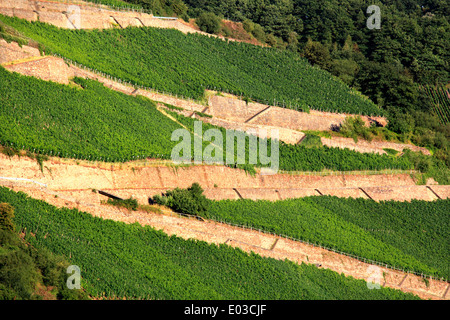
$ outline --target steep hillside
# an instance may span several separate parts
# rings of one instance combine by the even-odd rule
[[[307,197],[302,199],[296,199],[273,202],[245,200],[226,200],[212,203],[207,213],[208,216],[234,223],[306,240],[312,242],[317,242],[325,246],[392,265],[401,266],[410,271],[419,271],[427,274],[432,273],[449,279],[446,239],[449,238],[448,227],[449,215],[447,211],[450,204],[449,200],[428,202],[416,201],[409,203],[401,203],[393,201],[383,201],[378,203],[365,199],[340,199],[333,197]]]
[[[406,20],[386,11],[386,22],[400,22],[399,31],[411,34],[412,43],[421,48],[420,39],[433,47],[426,53],[405,43],[403,34],[386,43],[376,35],[390,36],[392,28],[383,25],[383,31],[365,40],[368,31],[354,33],[364,20],[358,12],[367,1],[345,0],[338,10],[336,0],[311,2],[299,0],[236,1],[158,0],[109,0],[75,1],[0,0],[0,299],[53,298],[134,299],[180,300],[189,299],[252,300],[450,299],[448,248],[450,200],[448,141],[443,124],[448,122],[448,105],[444,91],[435,91],[424,85],[422,90],[435,99],[434,112],[441,114],[440,124],[423,105],[412,78],[446,77],[448,63],[438,61],[446,45],[435,37],[446,34],[447,19],[439,16],[446,10],[402,7],[399,0],[381,7],[405,13]],[[83,292],[65,292],[63,272],[69,263],[81,267]],[[373,269],[379,274],[380,290],[369,290]],[[222,12],[228,5],[234,22],[210,12]],[[400,42],[405,45],[380,61],[380,56]],[[444,68],[425,75],[422,64]],[[336,27],[336,18],[348,15],[357,18],[355,24],[346,18]],[[405,29],[403,23],[412,17],[422,20]],[[419,35],[424,31],[437,30],[428,40]],[[318,13],[337,14],[324,21]],[[317,34],[319,26],[324,28],[322,37]],[[362,88],[373,100],[359,93]],[[420,0],[409,0],[412,7]]]
[[[0,68],[0,77],[5,85],[1,87],[1,118],[4,125],[0,129],[0,138],[3,145],[30,152],[64,157],[121,162],[138,158],[171,158],[172,149],[178,143],[171,141],[172,131],[182,128],[181,124],[193,134],[195,130],[195,119],[189,118],[173,113],[178,118],[179,124],[159,113],[154,103],[140,96],[130,96],[113,91],[94,81],[76,78],[77,86],[62,85],[16,74]],[[362,154],[355,151],[329,147],[309,148],[299,145],[290,145],[280,142],[279,147],[279,169],[284,170],[320,171],[327,169],[342,171],[355,170],[412,169],[412,164],[408,158],[366,153]],[[223,163],[227,160],[226,133],[225,129],[204,123],[202,132],[212,128],[219,129],[225,143],[221,150]],[[245,151],[246,163],[249,163],[251,141],[246,137]],[[205,149],[211,143],[205,138],[202,142]],[[237,154],[237,148],[232,147],[233,157]],[[258,156],[256,166],[263,166]],[[274,142],[269,138],[268,151]],[[187,159],[193,159],[194,154],[190,154]],[[243,131],[237,135],[247,135]],[[234,164],[238,160],[234,160],[229,164]]]
[[[143,98],[127,96],[110,90],[96,83],[79,79],[80,87],[56,84],[11,73],[2,68],[0,71],[2,80],[2,93],[0,97],[2,109],[1,117],[3,125],[0,130],[3,144],[34,151],[40,150],[45,153],[67,157],[81,156],[88,158],[100,158],[108,160],[129,159],[139,156],[157,157],[157,154],[168,155],[175,144],[171,139],[171,132],[181,127],[157,111],[153,103]]]
[[[217,89],[221,91],[230,92],[267,103],[302,110],[312,109],[362,114],[382,115],[383,111],[367,99],[361,96],[326,72],[310,66],[308,62],[290,53],[243,43],[231,42],[196,34],[185,35],[176,30],[147,28],[132,28],[97,31],[73,30],[65,30],[49,25],[37,22],[32,23],[15,18],[1,17],[2,21],[14,27],[28,37],[32,38],[45,46],[47,51],[55,52],[90,67],[130,82],[155,89],[196,99],[202,99],[205,89]]]
[[[44,173],[40,171],[37,165],[27,158],[2,160],[3,174],[22,177],[17,179],[0,180],[1,184],[62,208],[76,208],[101,218],[156,227],[168,234],[241,248],[247,252],[253,252],[265,257],[313,264],[361,279],[367,279],[370,268],[377,265],[383,272],[383,286],[400,289],[406,292],[413,292],[424,298],[446,299],[448,283],[439,278],[423,278],[420,273],[416,276],[401,270],[410,270],[411,265],[400,263],[394,267],[366,257],[379,259],[384,252],[399,247],[395,256],[384,255],[390,261],[401,262],[401,258],[417,256],[427,257],[424,262],[428,265],[437,252],[427,250],[422,252],[414,251],[416,239],[443,239],[442,233],[423,235],[421,230],[429,230],[429,224],[420,222],[415,228],[402,228],[402,222],[396,226],[381,226],[384,222],[367,214],[360,216],[355,204],[334,198],[328,198],[341,204],[344,211],[342,216],[330,217],[330,221],[310,225],[308,233],[295,231],[296,226],[320,219],[329,214],[326,204],[327,200],[315,197],[306,199],[306,203],[312,200],[323,204],[322,212],[303,217],[301,223],[281,224],[275,228],[267,226],[278,214],[268,217],[269,209],[259,216],[265,219],[251,218],[252,207],[257,211],[264,202],[236,201],[237,206],[247,205],[241,214],[228,208],[228,216],[216,216],[220,220],[226,219],[227,224],[207,220],[185,219],[167,209],[146,205],[148,196],[154,193],[158,194],[176,186],[187,187],[190,183],[198,181],[208,189],[208,195],[214,197],[223,192],[227,186],[238,186],[237,190],[229,189],[228,196],[235,191],[244,196],[254,196],[261,200],[267,193],[267,186],[280,187],[273,193],[284,198],[293,197],[297,190],[291,186],[319,186],[319,190],[324,191],[321,186],[339,186],[346,182],[348,186],[362,183],[375,185],[382,182],[387,185],[407,184],[411,178],[406,175],[350,176],[341,177],[331,176],[318,177],[282,175],[264,180],[262,176],[250,177],[244,173],[218,167],[171,168],[155,164],[148,167],[129,162],[124,168],[112,167],[100,164],[94,167],[91,163],[53,160],[45,163]],[[367,249],[375,242],[382,245],[386,250],[380,251],[376,249],[369,252],[360,251],[363,257],[337,250],[356,231],[373,240],[362,245]],[[118,208],[104,203],[107,197],[93,191],[92,186],[123,197],[137,197],[140,204],[136,211]],[[383,215],[387,212],[395,219],[410,219],[409,214],[405,217],[397,210],[391,210],[393,205],[407,210],[413,207],[407,203],[403,204],[395,202],[375,204],[369,200],[367,208],[376,209]],[[327,224],[330,229],[344,234],[337,237],[339,244],[332,249],[322,245],[332,239],[333,234],[319,232],[320,237],[311,237]],[[267,204],[268,208],[276,208],[296,201],[299,211],[311,212],[311,206],[304,206],[303,200],[292,200]],[[427,203],[415,201],[414,205],[445,209],[445,201]],[[398,231],[412,241],[395,241],[397,232],[380,232],[383,228]],[[287,214],[281,210],[279,218],[292,220],[298,214],[282,217]],[[211,212],[216,212],[225,203],[216,203]],[[357,241],[358,237],[348,242],[345,251]],[[432,186],[441,196],[447,191]],[[446,219],[440,214],[434,214],[433,219]],[[348,225],[343,229],[335,227],[343,223]],[[243,222],[248,226],[232,227]],[[387,189],[402,189],[402,187],[388,187]],[[156,184],[159,189],[148,189]],[[308,196],[297,193],[295,197]],[[352,219],[352,213],[356,213],[356,219]],[[362,250],[357,245],[354,250]],[[303,240],[294,240],[297,236]],[[211,187],[215,181],[218,185]],[[244,189],[244,185],[252,188]]]
[[[266,299],[286,300],[309,299],[418,299],[414,295],[384,287],[379,290],[368,290],[365,281],[345,277],[328,270],[320,270],[314,266],[266,258],[224,245],[219,246],[196,240],[187,240],[166,234],[149,227],[145,227],[135,224],[129,225],[108,220],[104,220],[76,210],[58,209],[43,202],[31,199],[22,194],[0,188],[0,202],[7,202],[15,207],[17,227],[25,232],[25,238],[38,248],[46,248],[54,252],[70,257],[70,261],[79,266],[82,271],[82,286],[93,297],[157,299]]]
[[[184,0],[192,17],[197,17],[205,12],[210,12],[237,21],[242,21],[251,32],[260,34],[261,38],[276,47],[285,48],[307,58],[313,64],[333,74],[352,87],[356,88],[385,110],[389,123],[388,128],[398,134],[404,143],[409,140],[416,145],[431,149],[436,157],[450,166],[450,132],[445,120],[450,99],[446,98],[436,107],[436,94],[430,96],[423,87],[448,87],[450,79],[450,28],[450,2],[446,0],[381,0],[376,2],[368,0],[291,0],[243,1],[239,0],[217,1]],[[379,28],[368,27],[375,21],[381,22]],[[143,0],[131,0],[136,3]]]
[[[15,223],[14,207],[0,199],[0,300],[63,300],[86,299],[87,295],[81,289],[71,290],[65,285],[68,277],[66,271],[70,263],[62,256],[57,256],[53,254],[48,250],[44,248],[35,248],[24,239],[23,229],[19,228]]]

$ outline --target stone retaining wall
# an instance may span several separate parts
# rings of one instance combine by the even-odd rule
[[[72,78],[74,75],[73,71],[67,65],[63,60],[52,56],[48,56],[46,57],[38,58],[34,60],[4,65],[6,69],[15,72],[28,76],[32,76],[47,81],[53,81],[58,83],[67,84],[69,83],[69,78]]]
[[[25,157],[17,157],[9,158],[0,154],[0,177],[8,177],[28,179],[44,184],[51,190],[89,192],[93,189],[102,190],[110,190],[123,194],[132,195],[137,198],[143,203],[147,203],[148,197],[176,187],[187,188],[197,181],[205,190],[205,195],[212,199],[236,199],[241,198],[275,200],[316,195],[333,195],[341,197],[370,198],[377,201],[388,200],[410,201],[411,199],[430,200],[450,197],[450,186],[437,185],[417,186],[409,174],[346,175],[330,175],[326,176],[297,174],[251,175],[242,170],[220,166],[206,165],[183,167],[153,166],[133,166],[129,164],[104,166],[100,168],[98,164],[81,161],[77,164],[60,162],[57,158],[44,162],[44,172],[41,172],[36,161]],[[2,180],[3,184],[10,181]]]
[[[209,98],[209,108],[208,113],[216,117],[233,121],[243,122],[248,121],[253,124],[267,125],[288,128],[294,130],[318,130],[322,131],[329,130],[334,126],[337,126],[344,121],[346,117],[354,115],[325,112],[312,110],[308,113],[304,112],[299,112],[295,110],[273,106],[252,102],[247,103],[237,97],[230,95],[217,95],[213,93]],[[387,120],[382,117],[375,117],[361,116],[366,124],[376,121],[383,126],[387,124]],[[260,115],[253,118],[259,111]],[[268,111],[260,112],[266,109]]]
[[[198,33],[210,35],[201,31],[195,29],[180,19],[172,20],[156,18],[152,15],[144,13],[129,11],[118,11],[112,10],[106,7],[96,6],[80,1],[76,3],[68,3],[45,1],[21,0],[2,0],[0,3],[0,14],[17,17],[31,21],[38,21],[51,24],[61,28],[76,29],[101,29],[118,27],[119,28],[125,28],[129,26],[144,26],[162,28],[173,28],[185,33]]]
[[[360,139],[356,142],[351,138],[340,137],[326,138],[322,137],[321,140],[324,145],[331,147],[335,147],[343,149],[345,148],[353,150],[360,152],[372,152],[380,154],[386,154],[385,148],[393,149],[401,153],[405,149],[409,149],[415,152],[421,152],[426,155],[431,155],[430,151],[424,147],[420,147],[409,144],[404,144],[391,142],[381,141],[375,141],[371,142],[364,140]]]
[[[20,46],[15,42],[11,42],[9,43],[2,39],[0,39],[0,64],[2,64],[13,61],[23,59],[34,57],[40,57],[40,53],[38,49],[28,46],[24,45]]]

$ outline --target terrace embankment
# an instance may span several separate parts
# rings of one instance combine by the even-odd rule
[[[417,186],[410,174],[301,174],[249,175],[243,171],[220,166],[201,166],[175,167],[150,162],[113,164],[66,160],[53,158],[43,163],[42,170],[35,160],[25,157],[0,155],[0,185],[23,191],[34,197],[58,206],[74,207],[100,217],[130,223],[137,222],[155,227],[184,238],[192,238],[215,243],[223,243],[277,259],[289,259],[298,263],[312,263],[360,279],[367,279],[369,264],[338,253],[276,236],[209,221],[202,222],[166,215],[151,214],[139,212],[132,213],[102,204],[103,197],[92,190],[105,190],[122,197],[134,197],[142,204],[147,203],[149,196],[177,187],[187,187],[197,181],[205,190],[206,196],[212,199],[237,199],[242,198],[274,200],[315,195],[335,195],[341,197],[355,197],[370,198],[376,201],[385,200],[408,201],[414,199],[428,200],[450,198],[450,186],[431,185]],[[25,46],[21,48],[14,43],[8,44],[0,39],[0,62],[9,70],[66,84],[72,75],[85,76],[97,79],[113,89],[129,94],[143,94],[154,100],[172,104],[190,111],[200,111],[211,114],[216,122],[225,121],[231,126],[263,126],[277,127],[295,131],[302,130],[321,130],[340,123],[348,116],[312,111],[309,114],[271,106],[244,102],[236,97],[211,95],[208,106],[148,91],[133,88],[64,63],[62,59],[54,57],[41,57],[38,49]],[[67,4],[45,1],[1,0],[0,13],[27,19],[47,22],[66,28],[74,28],[74,22],[68,19]],[[152,17],[142,17],[140,13],[119,13],[93,7],[87,8],[81,6],[84,18],[80,22],[82,28],[105,28],[137,25],[183,28],[181,21],[163,20]],[[449,283],[430,279],[426,282],[420,277],[382,267],[384,277],[382,285],[414,293],[426,299],[448,299]],[[385,124],[385,119],[365,119]],[[197,31],[185,25],[185,32]]]
[[[322,173],[299,174],[281,173],[270,175],[257,174],[253,176],[242,170],[217,165],[173,166],[149,162],[118,164],[99,163],[83,161],[72,161],[53,158],[43,163],[42,170],[36,161],[29,158],[15,156],[11,158],[0,154],[0,183],[7,184],[10,180],[4,178],[32,180],[54,191],[64,192],[80,199],[91,198],[93,189],[109,191],[121,197],[134,197],[142,204],[146,204],[149,197],[169,189],[190,187],[194,182],[200,183],[207,197],[213,199],[237,199],[241,198],[275,200],[316,195],[334,195],[339,197],[370,198],[374,200],[390,200],[409,201],[413,199],[430,200],[450,197],[450,186],[438,185],[417,185],[409,173],[391,174],[337,173],[326,174]]]
[[[68,84],[71,78],[75,76],[97,80],[109,88],[130,95],[142,95],[152,100],[176,106],[183,109],[182,113],[186,116],[196,117],[195,112],[202,112],[212,117],[201,117],[202,121],[233,130],[252,131],[258,135],[270,134],[276,129],[281,141],[291,144],[296,144],[301,142],[305,135],[301,130],[328,130],[332,127],[340,125],[346,117],[354,115],[322,112],[312,110],[308,113],[284,108],[245,101],[236,96],[209,91],[207,92],[208,104],[204,105],[189,99],[184,99],[148,90],[138,89],[104,75],[100,75],[81,67],[67,64],[63,59],[52,56],[40,56],[39,50],[28,46],[21,47],[16,44],[0,40],[0,52],[2,56],[0,63],[8,70],[48,81],[52,81],[64,84]],[[430,155],[428,149],[406,144],[378,141],[369,142],[362,140],[355,142],[350,138],[331,137],[333,138],[321,138],[323,144],[330,147],[346,148],[361,152],[384,154],[386,147],[401,152],[406,148]],[[362,116],[363,120],[368,124],[375,122],[383,125],[387,123],[385,118]]]
[[[101,203],[101,197],[98,193],[77,191],[68,192],[56,190],[56,191],[31,183],[26,183],[14,181],[4,181],[12,190],[25,192],[31,197],[45,201],[58,207],[75,208],[101,218],[130,223],[138,223],[142,225],[149,225],[170,235],[174,235],[186,239],[195,239],[217,244],[225,244],[242,249],[247,252],[253,252],[265,257],[283,260],[288,259],[299,264],[304,263],[311,264],[359,279],[368,280],[373,274],[374,261],[363,261],[339,252],[332,251],[313,245],[250,229],[233,226],[213,221],[199,221],[195,219],[182,218],[169,210],[163,209],[162,214],[139,211],[130,211]],[[413,293],[424,299],[448,299],[449,282],[432,279],[427,279],[399,270],[395,270],[383,265],[376,265],[378,273],[383,275],[379,285]],[[111,175],[103,178],[115,184]],[[26,171],[30,170],[32,166],[30,163]],[[87,177],[80,177],[81,181]],[[36,179],[41,175],[38,172]]]
[[[139,27],[173,28],[185,33],[198,33],[207,34],[194,28],[181,19],[167,19],[156,17],[151,14],[144,13],[137,11],[124,11],[112,10],[106,6],[96,5],[92,3],[80,1],[61,2],[53,1],[13,0],[2,0],[0,3],[0,13],[9,16],[16,17],[30,21],[38,21],[51,24],[61,28],[72,29],[94,29],[125,28],[130,26]]]

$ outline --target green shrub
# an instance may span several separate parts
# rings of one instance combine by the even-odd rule
[[[137,200],[131,197],[130,198],[123,200],[117,199],[113,199],[109,198],[107,201],[108,204],[114,205],[120,207],[127,208],[125,209],[136,211],[138,207],[138,203]]]
[[[384,151],[388,154],[395,156],[400,152],[394,149],[388,148],[383,148]]]
[[[373,137],[371,130],[367,126],[366,128],[364,120],[359,116],[354,117],[347,117],[341,125],[338,131],[346,137],[352,137],[356,143],[359,136],[368,141],[372,141]]]
[[[266,38],[266,34],[263,28],[263,27],[258,24],[254,24],[253,26],[253,30],[251,32],[254,37],[258,40],[262,42],[265,42]]]
[[[221,28],[221,19],[211,12],[205,12],[201,14],[200,14],[196,21],[197,26],[203,31],[208,33],[215,34],[219,32]]]
[[[0,203],[0,229],[4,229],[4,230],[13,232],[14,230],[13,217],[14,219],[14,210],[9,204],[5,203]]]
[[[11,147],[10,147],[4,146],[6,147],[3,147],[1,152],[10,158],[16,156],[14,155],[19,155],[19,151]]]
[[[326,70],[330,68],[331,62],[331,58],[330,53],[327,47],[319,42],[309,39],[305,46],[301,55],[305,58],[313,65],[317,65],[321,68]]]
[[[228,167],[240,169],[245,171],[246,173],[252,175],[250,176],[255,176],[256,174],[256,170],[254,165],[250,164],[239,164],[235,163],[237,164],[231,164],[227,165]]]
[[[209,201],[203,194],[203,190],[198,183],[194,183],[192,186],[186,189],[177,188],[168,191],[164,194],[162,196],[156,195],[153,197],[153,201],[158,204],[168,206],[173,210],[179,213],[194,215],[205,216],[209,206]]]
[[[242,25],[245,31],[250,32],[248,33],[252,33],[254,29],[255,23],[248,19],[245,19],[242,23]]]
[[[207,114],[202,112],[194,111],[197,116],[201,117],[212,118],[212,115]]]

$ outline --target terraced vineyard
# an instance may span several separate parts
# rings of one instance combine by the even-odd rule
[[[139,96],[135,97],[112,91],[96,81],[75,78],[75,87],[53,83],[8,72],[4,68],[0,68],[0,79],[3,84],[0,88],[0,117],[2,124],[0,131],[0,141],[3,145],[42,154],[70,158],[118,162],[147,157],[170,159],[173,147],[178,143],[171,140],[172,131],[183,127],[156,110],[154,102]],[[307,148],[300,145],[288,145],[280,142],[280,170],[294,170],[317,171],[328,169],[345,171],[352,170],[411,169],[412,165],[408,158],[374,154],[363,154],[355,151],[329,147]],[[170,113],[193,133],[195,119],[184,117],[175,113]],[[213,128],[221,130],[226,151],[225,129],[203,123],[204,131]],[[246,144],[246,157],[250,154],[249,141],[247,137]],[[204,149],[210,144],[206,139],[202,141]],[[270,156],[271,140],[268,146]],[[223,161],[227,160],[224,154]]]
[[[312,117],[296,122],[283,133],[292,136],[294,145],[244,134],[245,164],[233,165],[247,172],[219,166],[194,166],[184,171],[169,161],[143,161],[122,163],[138,159],[170,159],[178,141],[172,140],[176,129],[187,129],[191,144],[189,160],[195,160],[197,119],[186,116],[188,112],[169,105],[176,100],[163,94],[196,100],[195,114],[219,121],[210,123],[232,126],[205,105],[211,90],[222,96],[229,93],[239,96],[242,103],[222,102],[225,109],[243,111],[242,123],[269,128],[271,116],[283,122],[293,113],[302,117],[306,114],[284,109],[286,117],[272,111],[271,105],[302,111],[317,110],[341,113],[387,116],[387,112],[331,74],[311,65],[297,53],[196,34],[185,34],[178,30],[131,26],[139,20],[133,13],[121,24],[114,16],[94,14],[95,9],[82,11],[103,28],[108,28],[114,19],[117,27],[101,30],[72,30],[0,15],[1,37],[21,44],[1,47],[6,67],[38,77],[55,71],[53,67],[61,64],[63,83],[73,74],[80,76],[61,84],[13,73],[0,66],[0,148],[3,153],[0,175],[2,185],[23,190],[42,201],[0,186],[0,204],[9,203],[15,208],[14,223],[25,244],[60,255],[81,269],[82,287],[92,298],[115,298],[161,300],[366,300],[398,300],[419,299],[410,292],[434,299],[448,299],[450,275],[448,253],[450,198],[446,186],[415,186],[410,184],[448,183],[448,159],[442,149],[426,155],[408,150],[386,149],[386,155],[324,146],[318,135],[304,140],[299,123],[307,122],[314,126],[320,125],[324,112],[310,112]],[[42,17],[60,26],[68,22],[64,5],[21,1],[24,11],[11,9],[12,15]],[[207,150],[229,161],[225,128],[202,122],[202,134],[211,128],[220,134],[201,141],[202,155]],[[278,146],[281,177],[252,177],[263,165],[260,142],[267,142],[267,158],[271,157],[271,146]],[[423,87],[435,106],[434,111],[444,125],[450,121],[450,95],[442,88]],[[216,201],[205,199],[196,187],[190,196],[180,190],[176,196],[158,197],[158,193],[195,180],[205,185],[212,199],[241,199]],[[368,290],[365,268],[374,262],[383,268],[385,284],[378,290]],[[141,208],[139,212],[106,205],[102,197],[109,193],[138,196],[127,200]],[[151,100],[132,89],[127,94],[107,88],[116,79],[116,90],[123,82],[133,84],[136,89],[155,89],[148,96],[163,103]],[[0,232],[0,298],[2,294],[2,275],[9,267]],[[66,67],[60,58],[39,56],[39,50],[83,65],[93,72]],[[383,175],[368,177],[366,170],[379,172],[386,169],[415,170],[398,176]],[[45,169],[38,154],[90,161],[49,161]],[[397,202],[380,200],[395,197],[402,199],[408,191],[426,201]],[[324,127],[339,126],[345,115],[328,114]],[[209,204],[201,220],[180,217]],[[88,73],[105,76],[105,83],[79,77]],[[124,4],[121,0],[91,0],[112,6]],[[31,39],[33,54],[17,50]],[[242,100],[264,103],[256,111]],[[355,171],[363,176],[357,179],[337,171]],[[239,139],[235,139],[232,156],[237,161]],[[26,151],[27,158],[17,160],[18,150]],[[321,247],[293,241],[288,238],[311,242]],[[292,171],[316,171],[312,174],[297,174]],[[357,57],[356,38],[351,52]],[[213,148],[222,139],[224,148]],[[245,227],[240,229],[217,221]],[[344,198],[352,194],[365,198]],[[175,213],[163,205],[182,211]],[[9,223],[6,214],[0,220]],[[302,198],[288,199],[293,194]],[[345,59],[338,59],[347,68]],[[84,212],[67,207],[83,208]],[[435,278],[420,278],[424,274]]]
[[[387,155],[383,155],[372,153],[360,153],[356,151],[345,149],[335,148],[324,146],[312,148],[302,145],[294,145],[285,143],[281,141],[279,143],[279,169],[286,171],[322,171],[326,169],[336,171],[367,170],[380,170],[389,168],[393,168],[406,170],[414,168],[408,157],[394,157]],[[174,117],[193,132],[195,119],[184,117],[174,112],[168,112]],[[210,129],[219,129],[222,133],[223,141],[226,141],[226,132],[223,128],[205,123],[202,124],[204,131]],[[247,139],[246,144],[246,163],[250,163],[248,157],[251,154],[249,144]],[[268,139],[268,154],[270,157],[271,143],[271,139]],[[258,163],[259,167],[262,164]]]
[[[81,268],[82,286],[90,295],[97,296],[154,299],[265,299],[269,300],[348,299],[418,299],[415,296],[384,287],[379,290],[368,290],[365,281],[352,279],[328,270],[320,270],[314,266],[265,258],[223,245],[218,246],[199,241],[170,237],[161,231],[135,224],[129,225],[93,217],[89,214],[70,209],[58,209],[42,201],[33,200],[22,193],[16,193],[2,187],[0,191],[0,201],[12,204],[15,209],[15,223],[19,230],[25,231],[25,239],[37,248],[46,248],[53,252],[64,256]]]
[[[206,88],[241,95],[264,103],[302,110],[314,109],[326,111],[373,115],[383,115],[383,110],[324,71],[310,66],[308,62],[289,52],[237,42],[226,42],[217,38],[194,34],[185,35],[177,30],[148,28],[131,28],[107,30],[65,30],[46,24],[2,16],[2,21],[45,46],[47,52],[54,52],[94,69],[129,82],[165,92],[195,99],[202,99]]]
[[[432,202],[416,201],[409,203],[390,201],[379,203],[370,200],[321,196],[272,202],[270,201],[234,200],[212,201],[208,213],[208,217],[254,228],[311,242],[316,242],[327,247],[402,268],[406,270],[447,278],[450,276],[448,265],[449,210],[449,200],[440,200]]]
[[[77,80],[85,89],[52,83],[8,72],[2,67],[0,73],[2,85],[0,89],[1,112],[0,116],[2,125],[0,129],[0,138],[3,145],[38,153],[73,158],[95,159],[109,161],[123,161],[144,156],[159,158],[169,155],[168,151],[176,144],[170,140],[172,131],[181,127],[162,115],[150,101],[137,97],[132,97],[109,90],[94,81]]]

